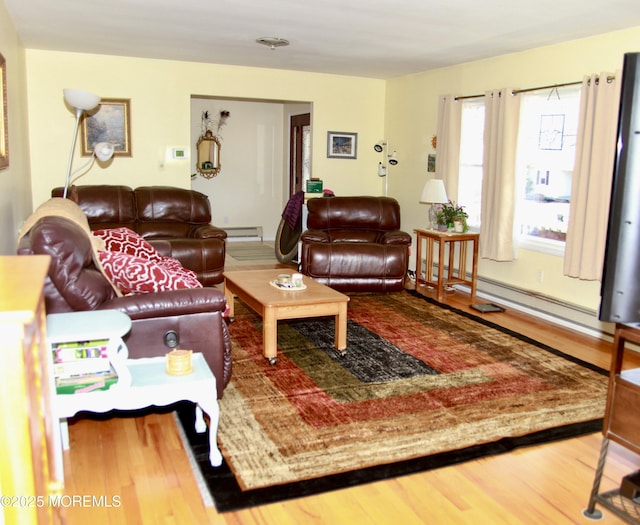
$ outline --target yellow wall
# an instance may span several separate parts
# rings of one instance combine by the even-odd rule
[[[0,169],[0,255],[8,255],[15,254],[17,233],[25,217],[31,213],[31,202],[27,121],[27,105],[25,71],[25,52],[16,33],[2,0],[0,0],[0,51],[6,60],[7,68],[8,128],[9,132],[9,168]]]
[[[422,188],[430,174],[426,173],[427,154],[434,153],[430,144],[431,138],[436,132],[438,96],[444,94],[470,95],[483,93],[487,89],[504,87],[523,88],[583,80],[583,75],[621,69],[624,52],[640,51],[640,26],[629,30],[610,33],[563,44],[535,49],[391,80],[387,83],[385,136],[397,150],[401,161],[396,168],[392,168],[389,181],[390,193],[400,201],[403,213],[403,222],[406,229],[426,225],[427,205],[417,202]],[[562,276],[562,258],[521,249],[518,260],[506,264],[482,259],[479,270],[481,275],[501,282],[592,309],[597,309],[599,302],[599,281],[586,282]],[[543,272],[542,283],[538,283],[537,272]]]
[[[312,102],[314,110],[313,137],[313,175],[320,178],[338,194],[381,193],[381,182],[370,167],[377,164],[377,156],[371,147],[362,147],[376,142],[383,135],[385,82],[371,79],[266,69],[34,50],[27,50],[27,65],[30,135],[34,148],[32,157],[33,201],[35,206],[49,197],[51,188],[64,183],[75,115],[64,105],[62,89],[66,87],[88,90],[106,98],[131,98],[132,158],[115,158],[108,168],[94,167],[78,184],[108,183],[135,186],[150,184],[167,184],[182,187],[190,187],[190,166],[184,163],[167,163],[163,169],[158,166],[170,147],[190,145],[190,101],[191,95]],[[357,132],[361,146],[357,160],[326,159],[326,131]],[[75,159],[74,168],[81,165],[82,159]]]

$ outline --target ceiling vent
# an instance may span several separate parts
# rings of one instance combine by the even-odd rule
[[[285,39],[281,38],[273,37],[264,37],[256,39],[257,43],[270,47],[273,51],[277,47],[281,47],[289,45],[289,41]]]

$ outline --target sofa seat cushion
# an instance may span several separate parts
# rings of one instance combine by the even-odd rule
[[[177,260],[170,258],[164,258],[159,261],[151,260],[126,253],[107,251],[100,251],[98,255],[105,272],[112,282],[125,294],[153,293],[163,291],[190,288],[201,288],[202,284],[198,280],[194,272],[183,267]]]

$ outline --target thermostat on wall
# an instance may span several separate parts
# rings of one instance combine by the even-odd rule
[[[172,151],[172,157],[175,159],[186,159],[187,155],[186,154],[186,150],[183,148],[173,148]]]

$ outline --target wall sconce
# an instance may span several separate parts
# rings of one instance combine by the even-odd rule
[[[394,150],[392,154],[388,154],[388,142],[384,139],[377,142],[374,146],[374,150],[379,153],[383,153],[383,161],[379,162],[378,169],[378,177],[387,177],[388,173],[388,169],[387,164],[391,166],[396,166],[398,163],[397,156],[397,152]],[[385,182],[385,195],[388,195],[388,177]]]
[[[437,210],[438,212],[437,204],[443,204],[448,202],[444,183],[442,179],[430,179],[424,185],[420,199],[420,203],[430,203],[431,205],[429,212],[429,220],[431,229],[437,229]]]

